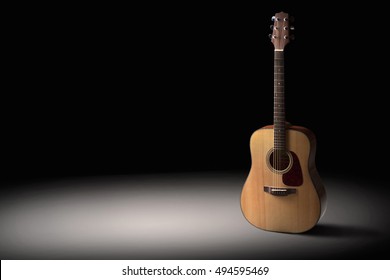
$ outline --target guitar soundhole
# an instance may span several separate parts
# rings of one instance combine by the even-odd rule
[[[270,169],[278,173],[284,173],[290,170],[292,166],[292,157],[290,153],[286,151],[276,150],[278,149],[273,149],[268,152],[267,158],[267,163]]]

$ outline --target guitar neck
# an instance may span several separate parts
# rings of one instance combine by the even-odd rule
[[[284,51],[280,50],[275,50],[274,53],[274,149],[283,151],[286,149],[285,136],[285,130],[286,126],[285,121],[285,106],[284,83]]]

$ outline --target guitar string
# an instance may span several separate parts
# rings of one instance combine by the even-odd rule
[[[279,105],[279,91],[278,84],[280,80],[280,69],[278,53],[276,51],[275,55],[276,61],[275,59],[276,70],[275,68],[277,75],[276,73],[277,78],[275,82],[275,92],[276,104],[275,108],[276,116],[276,162],[276,180],[277,178],[276,187],[280,186],[279,185],[279,176],[278,172],[279,168],[279,140],[280,142],[279,136],[280,138],[279,131],[279,113],[278,109]]]
[[[278,159],[277,150],[277,110],[277,99],[276,84],[279,78],[277,70],[277,52],[275,52],[275,70],[274,68],[276,78],[274,81],[274,93],[275,103],[274,108],[275,112],[274,131],[274,152],[275,156],[274,165],[274,174],[276,181],[275,183],[274,181],[274,187],[277,187],[277,178],[278,180],[277,173],[277,164],[278,166],[277,157]]]
[[[284,111],[284,81],[284,77],[283,56],[283,51],[281,51],[279,57],[279,61],[278,61],[280,77],[279,80],[279,86],[281,87],[277,88],[280,90],[279,95],[279,99],[283,101],[279,103],[279,114],[285,116],[283,115]],[[281,171],[284,166],[283,167],[284,145],[284,137],[283,133],[284,133],[283,129],[284,123],[284,116],[283,118],[280,122],[279,129],[280,129],[279,134],[279,141],[281,142],[279,158],[279,165],[278,170]],[[279,181],[280,179],[278,186],[282,187],[282,176],[283,172],[279,172]]]
[[[278,186],[278,182],[279,176],[278,176],[279,160],[279,156],[278,143],[279,139],[278,130],[279,125],[278,122],[278,113],[277,109],[278,105],[278,91],[277,84],[279,80],[279,61],[277,56],[277,52],[275,52],[275,70],[276,74],[275,87],[275,126],[277,127],[274,127],[275,131],[275,158],[276,163],[275,165],[276,187]]]
[[[278,177],[277,187],[281,186],[280,185],[280,160],[281,148],[280,144],[281,138],[281,131],[280,112],[280,99],[281,97],[279,85],[280,82],[282,77],[281,72],[280,74],[281,69],[280,52],[278,55],[278,64],[277,62],[278,68],[278,88],[277,86],[278,94],[278,100],[277,98],[278,104],[277,112],[278,114],[278,144],[277,163],[277,171]]]
[[[277,77],[275,85],[275,89],[277,94],[276,105],[277,103],[276,110],[277,125],[276,152],[276,174],[277,178],[276,187],[281,187],[282,183],[282,173],[281,171],[283,167],[283,157],[284,149],[282,141],[284,141],[283,133],[282,129],[283,125],[282,121],[285,119],[281,119],[283,108],[281,103],[284,97],[283,94],[284,86],[280,83],[284,83],[283,66],[283,52],[280,52],[276,54]]]
[[[277,84],[279,80],[278,63],[277,52],[275,52],[275,68],[274,70],[276,74],[276,78],[274,82],[275,97],[275,109],[274,107],[275,113],[275,119],[274,130],[275,136],[274,141],[275,139],[274,148],[274,152],[276,156],[276,161],[274,162],[275,168],[276,183],[275,187],[279,186],[278,185],[278,172],[277,174],[278,166],[278,130],[277,132],[278,126],[278,110],[277,112],[278,101],[277,96],[278,98],[277,89]]]

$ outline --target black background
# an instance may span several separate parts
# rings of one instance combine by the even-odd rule
[[[12,13],[6,27],[3,56],[6,60],[1,106],[1,144],[2,182],[28,181],[43,178],[92,175],[221,170],[250,170],[249,137],[256,129],[272,123],[273,91],[273,46],[268,37],[271,16],[280,11],[288,12],[295,17],[295,40],[286,47],[286,118],[290,123],[310,128],[318,136],[317,167],[320,172],[348,177],[380,178],[385,166],[378,161],[387,154],[385,95],[386,71],[378,70],[385,62],[386,16],[376,4],[356,4],[344,8],[326,1],[298,5],[288,0],[288,4],[273,2],[252,6],[244,4],[146,4],[142,6],[45,6],[17,7]]]

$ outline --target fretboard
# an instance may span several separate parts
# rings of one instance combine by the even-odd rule
[[[285,134],[285,109],[284,86],[284,51],[274,51],[274,113],[274,148],[277,150],[285,151],[286,147]]]

